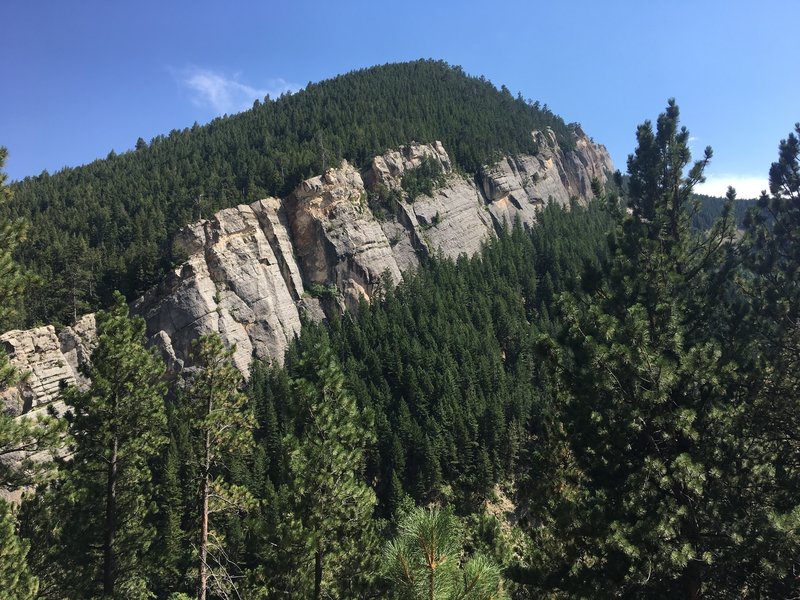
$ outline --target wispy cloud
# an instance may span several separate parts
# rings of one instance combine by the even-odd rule
[[[196,106],[212,108],[215,113],[220,115],[226,113],[230,114],[244,110],[250,107],[255,99],[262,99],[267,95],[275,98],[286,92],[293,93],[300,89],[300,86],[280,78],[267,80],[262,86],[257,87],[249,85],[240,81],[237,73],[231,76],[208,69],[190,67],[174,73],[179,82],[191,92],[191,100]]]
[[[737,198],[742,199],[758,198],[761,194],[761,190],[768,190],[768,180],[764,177],[733,174],[707,175],[706,182],[695,187],[695,191],[699,193],[713,196],[724,197],[727,192],[728,185],[734,187],[737,193]]]

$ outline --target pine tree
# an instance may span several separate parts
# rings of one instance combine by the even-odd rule
[[[760,210],[749,214],[740,250],[746,270],[739,280],[747,308],[735,333],[751,342],[744,348],[751,360],[746,367],[757,383],[757,398],[748,414],[746,434],[753,440],[752,448],[761,454],[760,461],[770,465],[771,485],[761,491],[761,502],[765,510],[761,531],[764,542],[762,564],[740,569],[737,575],[772,597],[786,597],[796,595],[800,586],[796,574],[800,569],[800,435],[800,124],[796,124],[794,132],[779,144],[779,160],[772,164],[769,174],[771,196],[764,194],[759,201]]]
[[[360,595],[358,586],[363,586],[371,577],[370,561],[374,560],[371,544],[375,543],[372,518],[376,500],[374,492],[363,480],[366,448],[375,442],[370,416],[359,411],[354,398],[346,389],[343,375],[329,348],[317,344],[305,352],[301,360],[303,377],[293,381],[299,407],[297,432],[286,441],[290,448],[291,488],[295,503],[292,516],[296,524],[295,533],[302,538],[300,544],[313,566],[313,587],[306,594],[316,600],[323,597],[356,597]]]
[[[463,548],[463,531],[456,517],[448,510],[437,508],[414,508],[401,519],[396,538],[385,547],[383,560],[385,573],[392,583],[396,597],[405,600],[501,600],[507,597],[503,590],[503,580],[499,567],[487,557],[479,554],[465,560]]]
[[[252,504],[252,496],[244,487],[227,483],[221,475],[226,463],[226,456],[248,454],[254,446],[252,431],[255,426],[255,420],[247,404],[247,397],[241,390],[243,381],[241,373],[233,366],[231,359],[234,349],[226,349],[217,334],[203,336],[196,341],[193,350],[193,362],[195,370],[190,379],[187,391],[190,415],[190,427],[198,447],[199,487],[197,512],[199,519],[198,544],[198,600],[205,600],[210,586],[218,592],[228,592],[233,586],[231,571],[237,566],[227,563],[222,529],[215,529],[210,521],[211,515],[245,509]]]
[[[560,587],[581,595],[602,589],[604,594],[635,597],[657,593],[696,599],[708,591],[734,591],[716,573],[737,568],[757,543],[762,516],[758,495],[770,473],[741,436],[751,389],[719,332],[718,291],[731,286],[722,276],[731,233],[730,206],[708,234],[695,235],[687,224],[694,208],[691,193],[711,155],[711,149],[685,173],[690,160],[687,129],[678,127],[678,109],[672,100],[654,130],[648,121],[637,129],[637,152],[629,158],[628,214],[619,210],[619,226],[611,241],[612,256],[603,270],[603,278],[585,278],[586,293],[561,296],[562,329],[557,339],[542,339],[556,373],[554,411],[557,415],[548,435],[562,441],[555,457],[566,462],[565,483],[559,487],[553,514],[570,517],[553,523],[554,547],[561,555],[563,569],[538,574],[541,587]]]
[[[155,500],[159,508],[156,540],[152,548],[153,560],[158,566],[157,578],[159,582],[159,588],[163,590],[179,590],[181,576],[184,572],[184,561],[187,556],[188,541],[181,526],[184,504],[180,483],[180,456],[175,438],[171,437],[159,469],[159,479],[155,492]]]
[[[12,220],[0,215],[0,283],[0,327],[0,331],[5,331],[15,324],[18,316],[19,303],[25,285],[26,279],[18,264],[14,261],[13,254],[17,246],[25,239],[27,228],[22,220]],[[6,185],[7,176],[3,169],[7,155],[7,148],[0,146],[0,207],[4,206],[12,198],[12,192]],[[0,362],[0,384],[4,383],[3,374],[4,362]]]
[[[29,547],[29,543],[20,539],[16,533],[17,521],[10,507],[5,501],[0,499],[0,598],[5,598],[19,600],[29,600],[35,598],[38,590],[38,580],[29,570],[26,561]]]
[[[50,462],[34,458],[37,454],[56,448],[64,425],[49,417],[25,418],[13,418],[4,410],[0,410],[0,489],[11,492],[32,484],[49,468]],[[38,581],[29,571],[26,559],[29,544],[17,537],[17,523],[14,512],[9,504],[0,498],[0,590],[9,597],[24,599],[34,597],[38,588]],[[13,252],[26,235],[23,221],[13,221],[0,215],[0,332],[17,322],[19,303],[26,280],[25,274],[13,258]],[[4,350],[0,347],[0,392],[4,392],[24,375],[14,368]],[[0,207],[11,198],[11,191],[5,186],[6,174],[2,171],[8,151],[0,146]]]
[[[141,318],[130,318],[124,298],[118,294],[113,308],[97,314],[98,339],[87,374],[92,383],[84,393],[73,387],[65,392],[72,454],[65,464],[64,480],[52,501],[64,504],[57,512],[64,515],[63,559],[66,565],[75,561],[76,578],[82,589],[73,591],[75,595],[101,594],[112,597],[145,598],[149,596],[149,578],[152,568],[145,559],[156,534],[154,519],[157,508],[153,501],[151,462],[164,448],[167,442],[164,406],[165,385],[162,381],[165,369],[163,363],[144,344],[145,325]]]

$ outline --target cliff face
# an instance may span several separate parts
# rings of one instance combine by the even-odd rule
[[[362,300],[370,301],[387,277],[397,284],[404,272],[417,266],[421,257],[438,252],[450,257],[477,252],[484,241],[518,217],[527,226],[536,221],[536,213],[549,199],[562,204],[588,201],[593,177],[604,183],[613,166],[605,147],[594,144],[578,129],[575,134],[575,150],[563,151],[551,131],[534,132],[540,151],[535,155],[508,156],[469,179],[454,172],[443,144],[412,144],[377,157],[363,172],[346,163],[302,183],[285,199],[272,198],[219,211],[213,218],[185,227],[175,242],[188,258],[159,285],[132,304],[132,312],[145,318],[151,343],[159,348],[171,369],[177,372],[188,362],[192,341],[204,333],[217,332],[228,345],[236,345],[235,365],[246,374],[253,358],[281,362],[289,342],[300,332],[301,315],[320,320],[325,311],[355,309]],[[15,364],[32,374],[27,383],[4,393],[5,411],[18,415],[53,402],[60,386],[81,382],[78,366],[88,359],[94,320],[90,315],[58,337],[52,327],[6,333],[1,339]],[[437,162],[445,179],[430,195],[409,198],[402,188],[403,175],[419,167],[425,157]],[[386,210],[370,209],[377,197]]]
[[[62,406],[58,400],[63,387],[73,385],[84,387],[88,383],[79,368],[88,363],[95,340],[95,320],[93,314],[89,314],[57,335],[53,326],[44,326],[29,330],[12,330],[0,336],[0,345],[11,358],[12,363],[18,366],[26,374],[21,383],[0,393],[0,407],[7,415],[14,416],[44,414],[48,406],[53,405],[57,412],[61,412]]]
[[[176,239],[176,245],[188,255],[186,262],[167,277],[165,281],[133,304],[131,311],[144,317],[153,344],[161,350],[170,369],[179,370],[188,360],[192,341],[204,333],[218,332],[228,346],[237,346],[233,361],[240,370],[247,372],[253,357],[270,361],[280,359],[290,339],[300,331],[298,303],[303,294],[303,285],[290,243],[281,204],[272,198],[223,210],[212,218],[186,227]]]

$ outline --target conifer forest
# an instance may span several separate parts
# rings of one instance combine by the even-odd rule
[[[638,127],[627,165],[603,183],[595,181],[587,201],[543,202],[534,225],[508,222],[472,256],[432,253],[351,311],[327,311],[324,319],[306,318],[281,361],[256,360],[244,375],[232,362],[234,350],[213,333],[195,339],[187,366],[178,372],[149,345],[144,322],[130,304],[187,259],[172,241],[182,228],[227,207],[290,194],[301,182],[345,162],[364,169],[375,156],[405,144],[443,142],[458,177],[478,181],[481,168],[507,156],[540,152],[531,131],[551,130],[559,147],[573,150],[576,128],[544,106],[439,61],[425,60],[363,69],[253,104],[252,109],[155,138],[88,165],[0,184],[0,323],[3,332],[51,324],[58,330],[95,311],[97,336],[83,384],[59,390],[64,409],[26,418],[0,413],[0,488],[15,500],[0,500],[0,599],[332,599],[463,600],[609,598],[800,598],[800,125],[787,124],[769,172],[769,190],[755,201],[697,195],[713,151],[693,157],[677,103],[669,99]],[[402,181],[406,196],[429,195],[446,180],[435,164],[426,163]],[[0,348],[0,392],[27,377]]]

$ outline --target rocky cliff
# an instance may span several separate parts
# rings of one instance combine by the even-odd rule
[[[595,144],[578,128],[573,151],[560,148],[552,131],[534,132],[539,150],[535,155],[507,156],[470,178],[455,172],[443,144],[410,144],[375,158],[363,171],[346,163],[301,183],[287,199],[270,198],[220,211],[211,218],[185,227],[174,243],[189,258],[134,304],[131,311],[144,317],[152,344],[159,348],[172,371],[187,365],[192,341],[204,333],[217,332],[228,345],[236,345],[235,364],[246,374],[253,358],[280,362],[290,341],[300,332],[301,318],[324,319],[324,311],[356,309],[361,301],[369,301],[387,278],[396,283],[425,256],[438,252],[450,257],[477,252],[484,241],[517,218],[526,226],[535,222],[537,211],[550,200],[566,205],[572,198],[582,203],[590,197],[593,177],[603,182],[614,167],[604,147]],[[15,364],[31,373],[26,383],[4,393],[5,411],[17,415],[41,408],[56,399],[61,386],[82,382],[77,366],[89,359],[94,320],[91,315],[57,336],[52,327],[10,332],[0,337]],[[411,198],[404,189],[404,176],[420,167],[423,161],[434,162],[442,174],[431,194]]]

